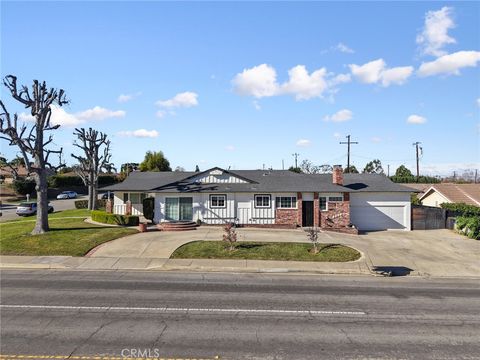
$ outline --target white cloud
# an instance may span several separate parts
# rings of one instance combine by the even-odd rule
[[[354,77],[359,81],[363,83],[371,84],[380,82],[382,86],[387,87],[392,84],[402,85],[413,72],[413,66],[408,66],[391,68],[387,68],[385,61],[381,58],[361,65],[351,64],[349,66]]]
[[[407,123],[414,124],[424,124],[427,120],[426,118],[419,115],[413,114],[407,118]]]
[[[299,139],[296,143],[297,146],[303,147],[307,147],[311,145],[311,141],[307,139]]]
[[[338,139],[342,137],[342,134],[337,132],[336,131],[333,135],[334,138]]]
[[[29,122],[35,122],[35,117],[30,114],[28,114],[24,112],[23,112],[19,114],[18,115],[19,120]]]
[[[371,141],[374,143],[379,143],[383,140],[379,137],[375,136],[371,138]]]
[[[447,54],[443,49],[444,45],[456,43],[455,39],[448,35],[448,30],[455,27],[455,24],[452,18],[452,7],[444,7],[437,11],[428,11],[425,16],[425,24],[422,33],[417,36],[416,41],[421,47],[422,53],[426,55],[441,56]]]
[[[186,108],[193,107],[198,105],[198,93],[188,91],[186,92],[176,94],[173,98],[166,100],[158,100],[156,103],[157,106],[165,108]]]
[[[340,42],[334,48],[334,49],[344,53],[354,53],[354,50],[350,48],[346,45]]]
[[[76,114],[75,115],[78,119],[86,121],[91,120],[103,120],[107,118],[125,117],[126,113],[122,110],[113,111],[99,106],[95,106],[94,108],[86,110]]]
[[[478,62],[480,61],[480,51],[460,51],[454,53],[442,56],[431,62],[422,63],[417,72],[418,76],[425,77],[439,74],[456,75],[460,75],[460,69],[466,67],[476,67]]]
[[[382,72],[381,77],[382,86],[387,87],[392,84],[401,85],[410,77],[414,70],[412,66],[406,66],[404,67],[399,67],[388,69]]]
[[[241,95],[253,96],[257,98],[272,96],[277,95],[279,86],[276,79],[277,75],[274,68],[266,64],[260,64],[262,65],[255,66],[249,69],[244,69],[242,73],[237,74],[232,81],[235,92]]]
[[[155,138],[159,136],[159,133],[155,130],[137,129],[139,130],[129,131],[121,131],[117,133],[118,136],[127,137],[149,138]]]
[[[240,95],[251,96],[258,98],[282,95],[293,95],[297,101],[306,100],[317,97],[321,98],[326,89],[330,86],[349,81],[350,79],[348,74],[342,74],[333,79],[327,79],[334,74],[328,74],[324,67],[309,73],[304,65],[298,65],[292,68],[288,71],[289,79],[281,84],[277,81],[277,75],[276,70],[271,66],[266,64],[262,64],[249,69],[245,69],[234,77],[232,81],[233,88],[236,93]]]
[[[166,115],[166,111],[162,110],[158,110],[156,113],[156,117],[161,118],[162,118]]]
[[[261,107],[258,101],[256,100],[255,99],[252,103],[255,109],[259,111],[260,109],[261,111]]]
[[[476,103],[478,104],[476,105],[480,107],[480,98],[477,98]]]
[[[328,115],[324,116],[323,120],[326,121],[338,122],[342,122],[350,120],[353,118],[353,112],[347,109],[343,109],[331,115]]]
[[[55,105],[51,105],[51,123],[55,125],[68,126],[72,126],[70,127],[76,126],[86,121],[86,119],[82,119],[75,115],[67,112],[61,107]]]
[[[137,93],[127,94],[122,94],[118,96],[117,101],[117,102],[124,103],[130,101],[139,96],[143,93],[139,92],[135,92]]]
[[[229,151],[233,151],[235,150],[235,146],[231,145],[227,145],[225,148],[225,150]]]
[[[421,172],[430,175],[437,175],[452,176],[453,171],[457,171],[457,175],[458,173],[462,174],[464,170],[471,169],[478,169],[480,166],[480,162],[474,163],[423,163],[421,167]]]
[[[321,97],[322,94],[327,87],[327,83],[325,79],[327,72],[324,67],[309,74],[304,65],[297,65],[288,71],[289,77],[289,81],[281,85],[281,93],[294,95],[296,100],[307,100],[314,97]]]
[[[328,83],[329,87],[330,87],[343,83],[347,83],[351,81],[351,75],[349,74],[338,74],[338,75],[328,81]]]

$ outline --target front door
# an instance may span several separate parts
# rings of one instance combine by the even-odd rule
[[[179,198],[179,220],[182,221],[192,221],[193,217],[193,205],[192,207],[193,202],[193,198],[189,197],[181,197],[183,198]]]
[[[312,227],[314,224],[314,210],[313,201],[302,201],[302,226],[305,227]]]

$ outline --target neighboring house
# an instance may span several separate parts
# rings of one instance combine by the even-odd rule
[[[480,206],[480,184],[434,184],[427,190],[425,192],[419,199],[423,205],[428,206],[439,207],[443,203],[464,203],[476,206]]]
[[[428,183],[429,184],[423,183],[400,183],[400,185],[402,185],[408,188],[412,188],[413,190],[413,192],[417,193],[417,197],[420,197],[432,186],[436,184]]]
[[[395,229],[410,230],[410,197],[411,189],[392,182],[385,176],[372,174],[343,174],[342,167],[335,167],[333,174],[300,174],[284,170],[224,170],[217,167],[201,172],[133,172],[121,183],[103,188],[104,191],[115,191],[113,213],[124,214],[127,207],[127,201],[131,202],[132,214],[142,215],[142,200],[147,197],[155,197],[154,222],[159,223],[166,221],[201,221],[208,224],[222,224],[228,222],[234,222],[240,225],[275,227],[317,226],[334,230],[345,229],[351,223],[361,230],[376,230]]]

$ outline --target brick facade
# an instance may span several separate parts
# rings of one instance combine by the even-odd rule
[[[297,194],[297,224],[300,226],[302,226],[302,194],[303,193],[299,192]]]
[[[297,226],[298,224],[298,210],[296,209],[276,209],[275,212],[275,224],[284,225],[292,225]]]
[[[319,227],[320,225],[320,208],[319,199],[319,195],[316,191],[314,194],[314,225],[315,227]]]

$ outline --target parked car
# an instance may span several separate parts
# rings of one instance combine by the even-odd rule
[[[103,193],[101,197],[101,199],[105,199],[104,200],[108,199],[109,196],[112,201],[114,197],[114,193],[112,192],[106,192],[108,193]]]
[[[65,191],[56,196],[58,200],[65,199],[72,199],[77,198],[78,194],[76,192],[72,191]]]
[[[37,211],[37,203],[35,202],[23,202],[18,205],[16,210],[16,214],[19,216],[26,216],[35,215]],[[48,213],[52,213],[54,210],[53,206],[49,203],[48,206]]]

